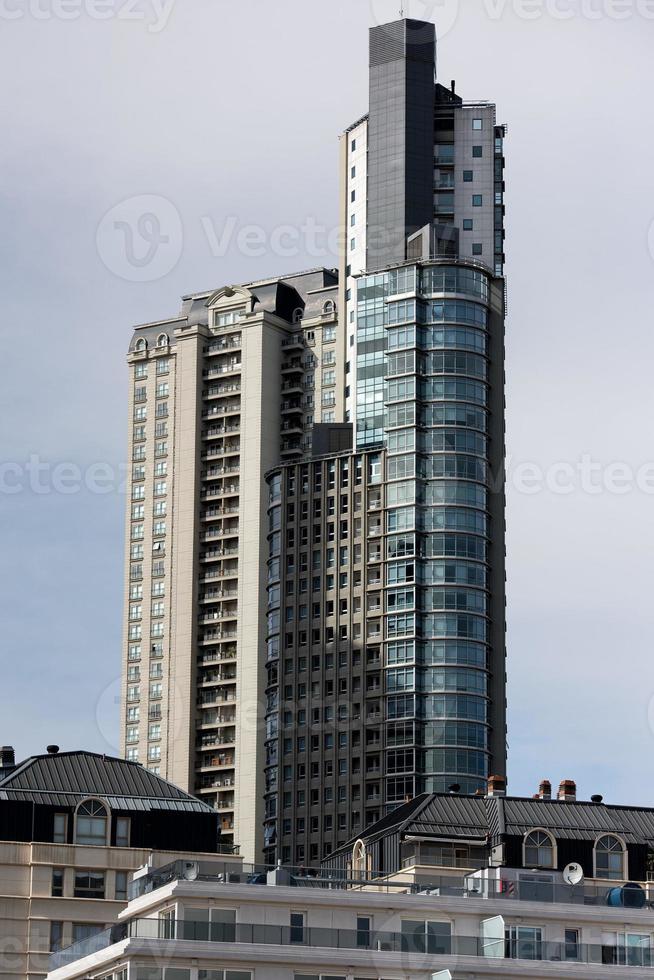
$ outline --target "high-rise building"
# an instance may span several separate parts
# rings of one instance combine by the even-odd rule
[[[504,365],[504,127],[497,125],[493,104],[463,102],[452,85],[445,87],[436,82],[434,25],[403,19],[370,31],[370,113],[345,131],[341,147],[342,219],[346,226],[341,267],[341,315],[347,338],[346,408],[355,431],[351,454],[280,464],[269,476],[271,517],[281,528],[279,555],[271,552],[269,598],[278,615],[279,666],[269,665],[269,731],[278,731],[267,743],[266,856],[311,865],[406,798],[455,786],[466,794],[482,788],[489,774],[505,774]]]
[[[467,103],[435,79],[435,25],[403,19],[370,32],[370,111],[342,136],[340,221],[345,231],[339,270],[319,270],[188,296],[178,318],[137,327],[129,351],[132,380],[123,734],[124,752],[210,802],[222,813],[223,839],[230,834],[249,861],[260,857],[313,863],[406,797],[456,785],[473,793],[491,773],[505,773],[504,452],[504,131],[491,103]]]
[[[221,815],[223,841],[242,843],[244,855],[254,861],[263,822],[263,731],[267,606],[265,550],[269,531],[264,473],[281,459],[293,459],[311,451],[313,422],[332,422],[342,410],[342,386],[336,385],[336,358],[342,343],[337,334],[337,273],[320,269],[293,276],[186,296],[179,316],[135,328],[128,356],[131,378],[125,596],[126,616],[123,663],[122,746],[127,759],[137,761],[213,805]]]

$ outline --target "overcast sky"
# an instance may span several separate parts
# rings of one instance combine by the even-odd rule
[[[127,439],[127,350],[132,324],[176,313],[181,293],[334,262],[325,241],[337,218],[337,136],[367,109],[367,28],[399,16],[399,0],[142,0],[0,0],[0,201],[2,309],[2,472],[0,742],[14,744],[21,758],[55,741],[63,747],[116,752],[121,638],[124,498],[118,487]],[[510,131],[506,142],[508,319],[507,339],[509,783],[511,792],[531,795],[541,778],[576,778],[583,797],[599,791],[610,801],[654,804],[654,629],[654,232],[654,142],[651,94],[654,87],[654,2],[650,0],[406,0],[405,13],[437,23],[439,78],[467,99],[494,100]],[[131,259],[116,246],[116,222]],[[306,229],[295,240],[282,226]]]

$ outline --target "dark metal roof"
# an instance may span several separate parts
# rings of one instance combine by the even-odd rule
[[[213,813],[212,808],[138,764],[114,757],[81,751],[30,757],[0,781],[0,800],[27,800],[49,805],[76,806],[81,797],[96,796],[105,799],[113,810],[141,810],[156,809]]]
[[[595,839],[602,833],[617,833],[628,843],[638,843],[654,846],[654,809],[618,806],[582,801],[571,802],[511,797],[478,797],[447,794],[423,794],[386,815],[360,835],[336,850],[332,855],[351,850],[355,840],[362,839],[369,845],[395,832],[402,839],[413,836],[432,837],[436,840],[449,839],[497,841],[505,837],[522,836],[533,828],[547,829],[557,838],[574,840]]]

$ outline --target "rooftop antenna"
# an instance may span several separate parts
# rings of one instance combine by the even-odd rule
[[[402,3],[400,7],[400,18],[403,19],[404,17],[404,4]]]

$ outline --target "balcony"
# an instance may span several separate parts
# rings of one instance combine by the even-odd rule
[[[239,382],[233,382],[231,383],[227,383],[211,385],[206,389],[205,396],[208,398],[220,398],[241,391],[241,386]],[[216,413],[210,413],[207,409],[207,415]],[[229,411],[229,409],[225,409],[225,411]],[[240,411],[240,405],[238,410]]]
[[[301,377],[298,376],[297,378],[281,383],[281,392],[302,392],[304,387]]]
[[[153,940],[152,957],[163,957],[165,944],[185,942],[293,947],[301,954],[302,949],[377,950],[384,956],[398,954],[397,964],[389,965],[384,958],[384,972],[424,973],[425,956],[429,956],[429,972],[438,971],[440,957],[444,969],[455,957],[459,969],[468,974],[475,969],[475,959],[488,961],[488,941],[479,936],[453,934],[428,935],[411,933],[309,926],[297,927],[239,921],[235,923],[205,922],[166,919],[165,923],[155,918],[145,918],[117,924],[103,932],[51,955],[49,967],[50,971],[66,966],[81,958],[127,940],[126,956],[132,956],[128,940],[139,940],[136,947],[143,957],[143,940]],[[579,964],[601,966],[616,965],[650,970],[654,964],[650,948],[634,948],[605,944],[580,944],[575,945],[575,962],[569,962],[570,971]],[[499,940],[501,960],[508,964],[515,960],[533,963],[557,963],[552,975],[559,975],[566,960],[565,942]],[[246,888],[256,888],[257,873],[263,880],[259,887],[268,887],[262,866],[244,866],[240,872],[232,865],[225,866],[220,873],[207,874],[208,862],[200,862],[198,881],[215,880],[216,884],[242,882]],[[177,862],[179,869],[173,872],[165,868],[138,879],[131,887],[131,899],[182,877],[181,862]],[[301,870],[290,879],[293,885],[319,887],[320,881]],[[233,802],[218,799],[215,804],[218,810],[233,809]],[[544,975],[543,969],[531,966],[528,975]],[[509,972],[513,976],[526,975],[512,967]]]
[[[302,334],[299,333],[282,340],[281,347],[286,350],[292,350],[296,349],[300,350],[305,348],[305,346]]]
[[[236,414],[240,413],[240,401],[227,404],[215,404],[202,411],[202,417],[205,418],[219,417],[228,414]]]
[[[242,339],[240,334],[233,337],[229,337],[214,341],[204,346],[204,353],[210,355],[218,354],[228,350],[237,349],[241,348],[242,344]]]

